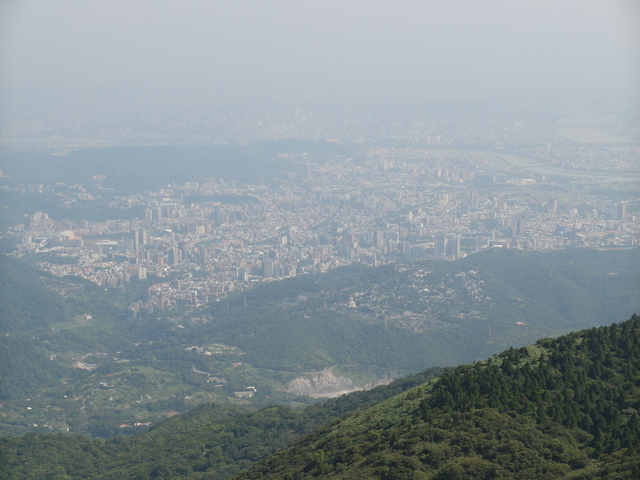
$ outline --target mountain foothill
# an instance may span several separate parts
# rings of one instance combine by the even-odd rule
[[[609,325],[640,310],[638,249],[525,252],[493,249],[454,262],[422,261],[372,267],[354,266],[265,284],[194,310],[133,319],[127,316],[127,305],[144,295],[151,280],[134,282],[126,291],[100,288],[87,281],[44,274],[27,258],[0,257],[2,270],[0,295],[2,372],[0,382],[2,478],[121,478],[293,478],[401,478],[422,479],[467,478],[633,478],[639,474],[639,318]],[[322,401],[288,392],[286,386],[295,378],[326,369],[360,387],[380,377],[399,379],[386,385]]]

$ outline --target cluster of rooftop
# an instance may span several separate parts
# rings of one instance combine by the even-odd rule
[[[477,152],[422,148],[363,148],[357,155],[348,158],[337,156],[327,162],[317,162],[303,153],[296,160],[306,163],[306,170],[266,182],[247,184],[216,179],[170,185],[158,191],[118,198],[115,202],[124,207],[143,207],[144,215],[132,220],[89,221],[53,221],[47,214],[35,213],[27,222],[12,229],[22,237],[17,254],[41,254],[40,267],[57,275],[77,275],[107,287],[126,283],[133,278],[157,280],[149,287],[147,299],[130,305],[132,316],[177,305],[196,306],[252,284],[305,274],[325,272],[333,268],[356,263],[375,265],[410,259],[455,259],[487,248],[554,249],[576,246],[592,248],[634,246],[638,240],[638,220],[625,202],[617,201],[604,193],[597,195],[589,186],[601,180],[576,177],[556,177],[504,164],[504,157]],[[81,186],[69,186],[68,191],[86,200],[88,195]]]

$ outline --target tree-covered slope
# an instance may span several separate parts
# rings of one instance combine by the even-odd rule
[[[508,350],[486,361],[459,367],[444,374],[439,380],[425,384],[334,424],[322,428],[238,476],[237,480],[260,479],[468,479],[597,478],[620,479],[639,478],[640,467],[640,317],[634,316],[628,322],[567,335],[556,340],[544,339],[529,347]]]
[[[51,323],[64,321],[70,313],[62,298],[46,288],[40,277],[40,273],[31,265],[0,253],[0,314],[0,334],[21,333],[27,331],[37,331],[48,327]]]
[[[135,342],[135,334],[128,322],[124,323],[122,314],[136,293],[134,284],[128,293],[109,291],[82,279],[55,277],[37,270],[31,262],[0,254],[0,373],[0,433],[5,434],[20,434],[30,430],[67,429],[71,410],[94,414],[92,402],[83,401],[78,385],[99,383],[92,376],[91,358],[105,351],[121,351]]]
[[[37,270],[28,264],[4,255],[0,255],[0,339],[0,401],[28,395],[37,390],[55,385],[65,378],[73,376],[73,370],[50,360],[47,349],[42,347],[41,342],[34,338],[34,334],[49,329],[52,323],[64,321],[70,314],[70,310],[60,296],[46,288]]]
[[[238,480],[323,478],[328,479],[585,479],[596,478],[619,479],[637,478],[640,473],[640,318],[634,315],[630,321],[570,334],[556,340],[544,339],[529,347],[508,350],[488,360],[452,369],[436,379],[429,378],[432,372],[370,391],[343,397],[300,411],[277,407],[251,412],[232,406],[204,405],[181,417],[172,418],[145,435],[118,437],[105,442],[59,434],[0,438],[1,463],[6,466],[0,478],[135,479],[225,479],[319,425],[326,425],[265,459],[234,478]],[[326,423],[345,413],[343,420]]]
[[[22,259],[0,258],[7,266],[0,303],[3,334],[0,338],[0,400],[6,404],[0,415],[0,431],[4,434],[65,430],[105,438],[121,433],[139,433],[147,428],[136,424],[156,423],[175,411],[184,412],[203,402],[246,402],[259,406],[308,400],[286,391],[288,383],[307,372],[330,368],[360,385],[385,376],[397,377],[433,366],[456,365],[487,357],[511,346],[523,346],[545,336],[554,336],[607,322],[609,318],[624,318],[639,309],[640,257],[636,249],[613,251],[571,250],[543,253],[500,250],[485,251],[456,262],[409,262],[377,267],[351,267],[264,284],[194,311],[162,311],[148,317],[132,319],[126,308],[132,301],[142,298],[153,280],[129,282],[126,289],[106,289],[79,279],[42,276]],[[251,399],[235,396],[249,386],[257,388]],[[348,306],[352,297],[356,307]]]
[[[638,250],[602,251],[573,249],[541,253],[496,249],[475,254],[455,262],[431,261],[398,263],[377,267],[352,266],[334,270],[324,275],[299,277],[263,285],[215,304],[208,311],[212,322],[190,329],[194,339],[216,338],[241,348],[254,366],[276,369],[307,371],[333,365],[368,365],[386,369],[414,371],[433,365],[456,365],[487,357],[511,346],[523,346],[545,336],[553,336],[606,323],[609,318],[623,318],[640,309],[640,256]]]
[[[54,434],[28,434],[21,437],[0,437],[0,464],[4,466],[0,471],[0,479],[107,479],[118,480],[156,478],[161,479],[190,478],[227,478],[244,470],[260,459],[284,447],[300,436],[344,415],[366,408],[423,383],[442,373],[442,369],[432,369],[371,390],[358,392],[309,407],[303,410],[275,406],[256,411],[239,406],[211,404],[202,405],[183,415],[170,418],[145,434],[115,437],[105,442],[76,435]]]

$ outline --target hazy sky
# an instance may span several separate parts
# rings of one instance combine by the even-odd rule
[[[40,102],[71,103],[112,95],[140,95],[157,91],[187,94],[194,89],[215,91],[222,86],[242,91],[279,92],[293,91],[314,95],[359,95],[434,98],[445,96],[562,95],[577,91],[634,98],[640,76],[640,3],[635,0],[339,0],[0,0],[0,83],[3,107],[17,113]]]

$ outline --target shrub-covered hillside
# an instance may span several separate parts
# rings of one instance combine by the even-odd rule
[[[337,479],[480,479],[507,478],[519,479],[594,478],[623,479],[640,478],[640,317],[634,316],[628,322],[567,335],[556,340],[544,339],[529,347],[509,350],[487,361],[460,367],[446,373],[439,380],[420,386],[340,422],[323,428],[255,466],[237,479],[301,479],[314,478]]]
[[[431,372],[367,392],[360,392],[299,411],[279,407],[250,412],[238,407],[206,405],[164,423],[147,434],[103,441],[61,434],[6,437],[0,440],[0,461],[4,467],[0,478],[57,479],[223,479],[237,473],[236,480],[261,479],[581,479],[628,479],[640,476],[640,317],[634,315],[628,322],[572,333],[556,340],[544,339],[529,347],[508,350],[487,360],[449,370],[436,379]],[[294,442],[262,461],[258,461],[289,442]],[[295,438],[323,424],[318,430],[300,439]],[[331,420],[346,414],[342,420]]]
[[[118,436],[106,441],[94,440],[84,436],[65,434],[27,434],[21,437],[0,437],[0,479],[75,479],[98,479],[102,480],[200,478],[204,476],[220,479],[228,478],[247,468],[260,459],[284,447],[292,441],[337,418],[371,406],[425,382],[442,373],[442,369],[436,368],[366,391],[357,392],[302,409],[271,407],[256,411],[244,407],[209,403],[195,408],[185,414],[168,419],[147,433],[133,436]]]

